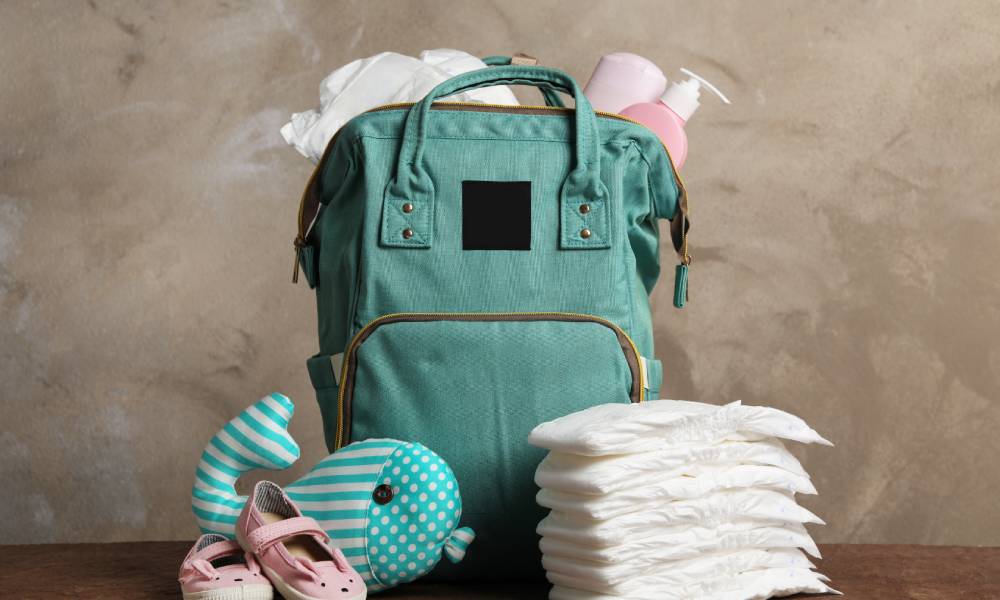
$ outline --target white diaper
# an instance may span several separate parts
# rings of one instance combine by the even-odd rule
[[[560,452],[592,456],[633,453],[667,449],[679,444],[713,443],[727,440],[750,441],[772,437],[833,446],[798,417],[774,408],[757,406],[746,406],[736,402],[721,407],[713,405],[683,401],[657,400],[642,403],[624,404],[613,403],[595,406],[540,425],[530,433],[529,442],[536,446]]]

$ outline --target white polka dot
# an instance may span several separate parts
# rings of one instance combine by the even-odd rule
[[[411,458],[408,456],[403,459],[403,463],[405,464],[409,464],[411,462]]]
[[[379,529],[377,526],[371,528],[370,533],[373,535],[378,535],[379,531]]]
[[[379,539],[379,543],[384,545],[388,543],[388,538],[387,536],[383,536]]]
[[[423,560],[426,556],[427,555],[423,552],[419,552],[421,553],[417,554],[417,557],[419,560]]]
[[[388,568],[389,570],[394,572],[395,571],[397,570],[397,566],[394,564],[390,564]]]
[[[419,496],[420,503],[421,502],[426,502],[428,498],[427,494],[425,493],[421,493]]]
[[[421,462],[426,463],[430,462],[429,461],[429,457],[425,455],[421,457]]]
[[[419,470],[419,466],[415,464],[411,467],[411,471],[416,474]]]
[[[401,502],[406,503],[410,502],[409,501],[409,496],[405,494],[404,494],[400,496],[400,498]]]
[[[383,516],[381,520],[381,522],[383,525],[387,525],[389,523],[390,519],[388,516]]]
[[[403,454],[401,450],[397,450],[394,454],[394,456],[399,457],[403,456],[401,455]]]
[[[388,552],[392,554],[395,554],[397,551],[397,546],[393,545],[390,545],[388,549]]]
[[[418,490],[419,489],[417,484],[413,483],[415,484],[411,484],[409,490],[412,493],[416,493]]]
[[[445,520],[446,516],[447,515],[443,512],[439,512],[437,515],[438,520],[441,521]]]
[[[428,560],[426,563],[427,566],[433,566],[434,562],[433,560]]]
[[[410,478],[409,475],[403,475],[401,479],[401,482],[404,484],[408,483]]]
[[[448,497],[447,496],[446,492],[443,491],[438,493],[438,499],[443,501],[444,500]]]
[[[421,513],[418,518],[418,520],[422,523],[427,521],[427,516],[428,515]]]
[[[416,544],[410,544],[407,549],[408,549],[409,552],[415,552],[416,550]]]
[[[394,515],[399,513],[399,506],[397,505],[398,506],[393,506],[390,512]]]
[[[437,489],[437,485],[435,482],[431,482],[428,486],[428,489],[432,491],[436,490]]]
[[[454,509],[455,505],[454,501],[449,500],[447,503],[447,508],[452,509]]]
[[[428,505],[428,509],[432,511],[437,509],[438,506],[436,502],[432,502]],[[440,520],[443,517],[439,517]]]
[[[419,477],[421,482],[426,481],[427,481],[428,477],[427,473],[421,473]]]
[[[416,533],[418,528],[417,527],[415,524],[411,524],[409,527],[409,532],[412,533]]]
[[[399,494],[400,490],[401,489],[397,486],[393,487],[393,493],[394,495]]]
[[[435,531],[437,527],[435,523],[432,522],[428,524],[427,527],[429,531]]]
[[[438,474],[438,479],[442,481],[446,479],[446,474],[442,472]],[[452,485],[452,484],[449,480],[448,484],[448,488],[451,489]]]
[[[454,522],[452,520],[448,520],[446,523],[446,527],[449,529],[450,529],[454,526]]]
[[[444,533],[442,532],[438,532],[436,535],[437,539],[440,540],[444,538]]]
[[[379,551],[379,547],[377,546],[371,546],[369,549],[370,553],[374,555],[374,554],[378,554]]]
[[[419,534],[417,538],[419,542],[423,542],[426,541],[426,535],[422,533],[420,534]]]
[[[373,515],[378,516],[380,513],[380,508],[378,507],[374,507],[372,510]]]
[[[406,578],[407,576],[407,572],[403,571],[399,572],[400,578]]]
[[[379,558],[379,562],[382,564],[384,564],[388,562],[388,557],[384,555]]]
[[[407,555],[405,554],[401,554],[398,556],[398,560],[401,562],[406,561],[407,559]]]
[[[437,464],[433,464],[429,467],[431,471],[438,471],[439,467]]]
[[[398,528],[396,525],[392,525],[390,528],[390,533],[395,535],[396,534],[398,533]]]
[[[446,484],[447,489],[451,490],[454,486],[454,484],[452,481],[448,481]],[[439,478],[443,479],[443,473],[442,476]]]
[[[391,478],[387,477],[383,479],[383,483],[386,484],[390,484],[391,480]]]
[[[407,566],[408,569],[412,570],[416,569],[416,565],[414,562],[410,562]]]
[[[416,513],[418,510],[418,508],[416,504],[411,504],[409,507],[410,512],[412,513]]]
[[[401,523],[406,524],[409,520],[409,519],[408,515],[402,515],[400,518]]]
[[[396,467],[392,469],[392,473],[395,475],[399,475],[401,471],[400,467]]]

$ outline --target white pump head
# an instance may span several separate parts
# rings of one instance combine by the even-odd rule
[[[701,85],[717,95],[725,104],[731,104],[727,97],[708,81],[687,69],[683,67],[680,71],[691,78],[681,82],[674,82],[661,97],[661,101],[686,122],[700,106],[699,99]]]

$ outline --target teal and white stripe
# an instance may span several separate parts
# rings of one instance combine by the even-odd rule
[[[286,488],[286,493],[300,508],[304,515],[314,518],[331,536],[353,566],[363,578],[369,591],[377,591],[383,588],[373,575],[367,553],[366,535],[368,511],[374,489],[378,483],[380,473],[389,456],[402,444],[398,441],[376,439],[353,443],[331,455],[319,463],[304,477]]]
[[[453,563],[457,563],[462,561],[469,546],[475,538],[475,532],[470,528],[466,527],[462,527],[455,530],[448,539],[444,546],[444,552],[447,558]]]
[[[256,469],[282,470],[293,464],[300,456],[299,447],[286,430],[294,411],[294,406],[290,399],[280,394],[274,393],[263,398],[226,424],[210,441],[203,453],[196,471],[195,483],[192,492],[192,510],[203,533],[217,533],[233,538],[235,525],[247,497],[238,495],[235,489],[236,480],[244,473]]]

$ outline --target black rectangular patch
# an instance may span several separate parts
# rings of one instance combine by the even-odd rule
[[[500,182],[494,181],[462,181],[462,237],[464,250],[530,250],[531,240],[531,181]]]

